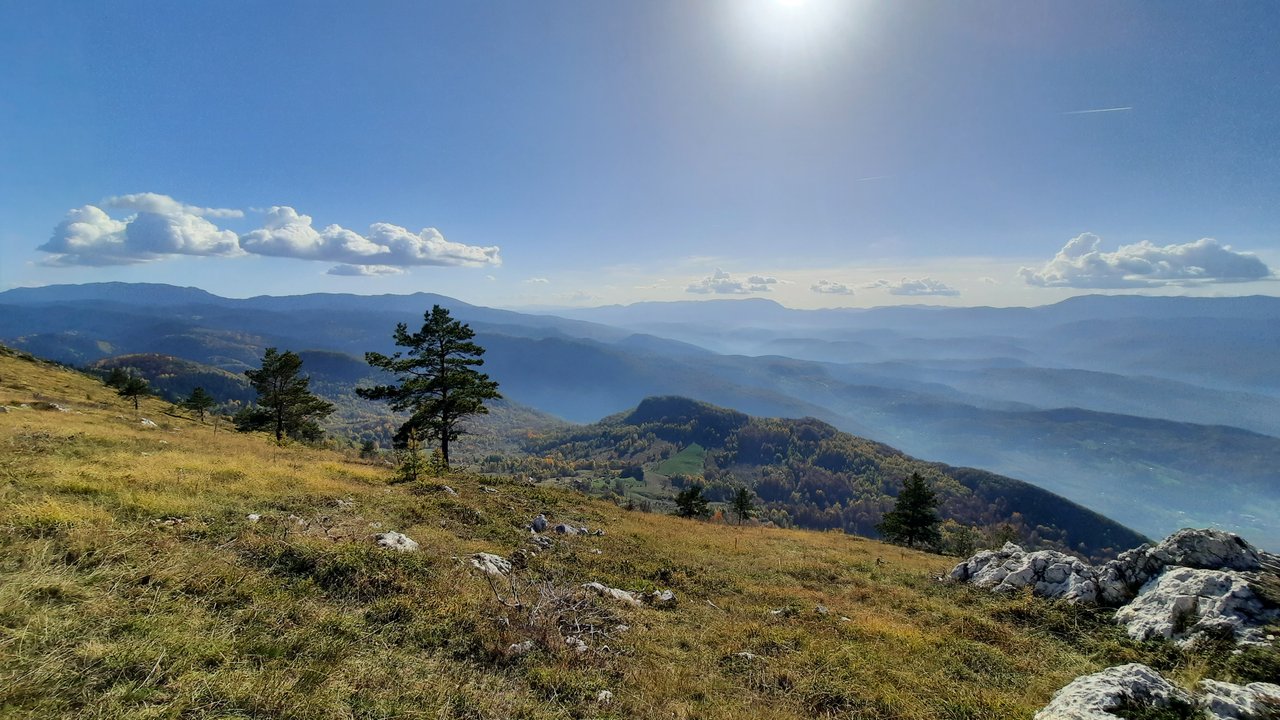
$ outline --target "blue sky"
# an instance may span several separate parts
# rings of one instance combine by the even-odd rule
[[[108,280],[171,282],[235,296],[323,291],[370,293],[433,291],[481,304],[554,306],[755,295],[798,307],[926,302],[944,304],[1041,304],[1079,293],[1276,294],[1280,257],[1280,5],[1270,2],[882,2],[819,0],[344,3],[0,3],[0,287]]]

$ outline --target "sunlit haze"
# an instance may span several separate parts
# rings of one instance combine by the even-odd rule
[[[0,138],[0,288],[113,280],[195,285],[229,296],[327,291],[367,294],[431,291],[486,305],[551,307],[756,296],[798,308],[900,304],[1041,305],[1084,293],[1276,295],[1280,220],[1280,86],[1264,69],[1278,66],[1274,3],[1181,4],[1088,2],[880,3],[863,0],[662,1],[352,5],[304,3],[258,5],[121,3],[92,9],[69,3],[9,3],[0,8]]]

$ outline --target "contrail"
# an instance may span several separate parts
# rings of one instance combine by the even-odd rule
[[[1134,110],[1134,106],[1126,106],[1122,107],[1117,107],[1072,111],[1061,113],[1067,115],[1084,114],[1103,113]]]
[[[891,175],[879,175],[875,176],[871,176],[859,178],[854,179],[853,182],[865,182],[878,180],[885,179],[892,177]]]

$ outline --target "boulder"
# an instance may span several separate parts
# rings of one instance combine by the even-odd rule
[[[638,606],[643,603],[634,593],[616,588],[612,588],[604,585],[598,582],[590,582],[583,585],[582,587],[603,597],[608,597],[633,605]]]
[[[518,657],[533,651],[536,647],[536,643],[532,640],[526,640],[521,642],[512,644],[508,647],[507,652],[508,656],[513,657]]]
[[[531,543],[541,549],[549,549],[553,546],[554,542],[552,539],[543,535],[538,535],[536,534],[531,536],[530,541]]]
[[[1171,683],[1149,667],[1141,664],[1133,663],[1105,669],[1097,673],[1078,677],[1055,694],[1049,704],[1035,715],[1035,720],[1115,720],[1123,716],[1112,711],[1129,709],[1194,707],[1194,700],[1192,696]]]
[[[1197,688],[1201,694],[1201,706],[1213,720],[1257,720],[1263,718],[1280,717],[1280,685],[1269,683],[1254,683],[1244,686],[1212,680],[1202,680]]]
[[[507,575],[512,571],[512,563],[505,558],[494,554],[481,552],[471,556],[470,561],[472,566],[490,576],[501,577]]]
[[[574,527],[563,523],[561,524],[557,524],[553,529],[557,534],[572,535],[578,535],[578,530]]]
[[[1162,638],[1185,642],[1197,633],[1208,631],[1229,632],[1241,643],[1258,644],[1266,642],[1263,626],[1280,618],[1280,613],[1270,607],[1253,591],[1244,575],[1232,570],[1212,570],[1170,566],[1145,584],[1134,599],[1116,612],[1116,621],[1125,626],[1130,637],[1139,640]]]
[[[140,422],[141,426],[145,428],[157,428],[158,426],[155,422],[151,420],[146,418],[142,418]]]
[[[534,532],[539,533],[544,532],[548,526],[548,522],[545,514],[539,514],[530,522],[530,527]]]
[[[402,552],[415,552],[419,550],[419,544],[405,535],[397,532],[377,533],[374,538],[378,546]]]

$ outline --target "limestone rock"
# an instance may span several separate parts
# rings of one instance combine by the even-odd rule
[[[530,538],[531,543],[541,549],[549,549],[553,546],[554,542],[552,539],[543,535],[535,535]]]
[[[572,535],[578,535],[578,530],[574,527],[563,523],[561,524],[557,524],[553,529],[557,534]]]
[[[659,591],[655,590],[644,597],[648,603],[656,607],[667,608],[676,606],[677,600],[673,591],[669,590],[663,590]]]
[[[1195,633],[1207,631],[1230,631],[1240,643],[1265,643],[1262,626],[1280,617],[1280,613],[1268,608],[1262,599],[1251,588],[1246,578],[1236,571],[1170,567],[1144,585],[1135,599],[1117,611],[1116,621],[1125,626],[1130,637],[1139,640],[1162,638],[1185,642]]]
[[[548,525],[548,521],[545,514],[538,514],[531,522],[530,526],[533,531],[537,533],[540,533],[545,531]]]
[[[248,522],[252,523],[256,523],[260,522],[262,516],[260,514],[252,513],[247,515]]]
[[[584,589],[591,591],[603,597],[608,597],[633,605],[638,606],[643,603],[634,593],[616,588],[612,588],[604,585],[598,582],[590,582],[583,585]]]
[[[509,574],[512,570],[512,563],[505,558],[494,554],[481,552],[471,556],[470,561],[472,566],[490,576],[501,577]]]
[[[159,426],[151,420],[146,418],[141,418],[140,424],[145,428],[156,428]]]
[[[1126,702],[1141,707],[1164,708],[1193,705],[1194,701],[1191,695],[1178,688],[1150,668],[1141,664],[1134,663],[1105,669],[1097,673],[1078,677],[1055,694],[1049,704],[1035,715],[1035,720],[1115,720],[1120,717],[1112,711],[1124,708]]]
[[[378,546],[391,549],[402,552],[415,552],[419,550],[419,544],[405,535],[397,532],[378,533],[374,537]]]
[[[1197,687],[1202,694],[1201,705],[1213,720],[1256,720],[1280,716],[1280,685],[1269,683],[1254,683],[1244,686],[1212,680],[1202,680]]]
[[[613,693],[608,690],[600,690],[596,697],[596,702],[600,704],[610,704],[613,699]]]
[[[1013,543],[1006,543],[999,551],[982,551],[956,566],[950,574],[951,580],[967,582],[999,592],[1012,592],[1024,587],[1031,587],[1034,593],[1040,596],[1089,603],[1096,602],[1098,595],[1097,575],[1094,568],[1079,558],[1056,551],[1043,550],[1029,553]]]

